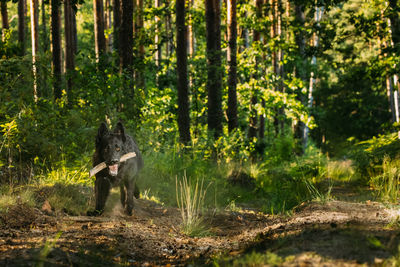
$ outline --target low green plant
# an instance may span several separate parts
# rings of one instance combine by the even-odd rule
[[[177,204],[181,214],[182,220],[182,229],[184,233],[190,236],[199,236],[207,234],[207,229],[202,216],[201,213],[204,207],[204,202],[207,190],[207,188],[204,188],[204,180],[196,180],[195,184],[192,184],[188,179],[185,172],[181,181],[176,176],[176,194]]]
[[[63,232],[59,231],[51,241],[49,240],[46,241],[42,249],[40,250],[37,263],[36,262],[35,267],[43,267],[49,254],[54,247],[61,236]]]

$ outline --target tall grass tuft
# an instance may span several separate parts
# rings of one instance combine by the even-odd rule
[[[181,214],[182,220],[182,229],[184,233],[190,236],[203,236],[207,234],[207,230],[201,213],[204,207],[204,202],[206,194],[207,188],[204,188],[204,181],[203,179],[199,182],[198,178],[195,184],[192,184],[188,179],[185,172],[182,180],[178,180],[176,175],[176,194],[177,204]]]
[[[378,197],[383,200],[388,202],[395,203],[399,200],[400,196],[400,160],[395,160],[391,161],[389,157],[385,157],[382,164],[382,173],[372,178],[370,182],[371,187],[376,190]]]

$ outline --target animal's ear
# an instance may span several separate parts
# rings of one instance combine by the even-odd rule
[[[114,131],[114,135],[115,134],[121,137],[122,141],[124,142],[126,141],[125,130],[125,129],[122,123],[120,122],[118,122]]]
[[[98,130],[98,133],[96,137],[96,146],[99,146],[100,143],[102,138],[110,133],[109,132],[109,131],[105,123],[103,122],[100,126]]]

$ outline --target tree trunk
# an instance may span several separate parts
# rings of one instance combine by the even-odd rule
[[[61,47],[60,24],[60,9],[59,11],[60,1],[58,0],[51,0],[51,33],[52,39],[51,37],[52,58],[53,80],[53,85],[54,95],[55,99],[60,99],[62,95],[61,86],[61,72],[62,68],[61,63]]]
[[[1,0],[0,2],[0,6],[2,19],[2,40],[4,40],[4,36],[5,32],[4,30],[8,30],[9,28],[8,13],[7,6],[7,2],[5,0]]]
[[[38,37],[39,32],[38,17],[38,0],[30,0],[31,23],[31,27],[32,59],[33,81],[33,91],[34,101],[37,102],[38,98],[38,86],[37,81],[38,75],[37,56],[39,49],[39,41]]]
[[[135,38],[137,39],[139,43],[138,52],[139,63],[135,72],[135,76],[136,84],[138,88],[144,88],[145,86],[144,65],[144,59],[145,51],[144,44],[145,38],[144,34],[143,7],[143,0],[137,0],[137,17],[136,26],[135,30],[136,34]]]
[[[252,140],[257,137],[258,121],[258,116],[255,107],[258,101],[257,97],[257,93],[253,87],[251,94],[250,116],[249,121],[249,139]],[[261,0],[255,0],[256,12],[256,16],[257,22],[258,24],[258,19],[260,19],[262,14],[262,7],[263,1]],[[259,79],[259,73],[257,73],[258,66],[260,59],[256,55],[255,64],[255,70],[253,73],[252,78],[256,80]],[[253,44],[254,42],[258,42],[260,41],[260,37],[261,35],[259,31],[255,30],[254,29],[253,36]]]
[[[95,47],[96,59],[97,63],[103,64],[100,61],[102,60],[105,54],[106,48],[106,42],[105,38],[104,31],[103,0],[93,0],[94,12],[94,20],[95,42]]]
[[[120,48],[119,45],[121,21],[121,4],[122,4],[120,0],[113,0],[113,46],[114,50],[118,52],[119,55]],[[120,64],[120,62],[116,62],[119,64]]]
[[[316,83],[316,79],[314,71],[312,71],[310,75],[310,80],[308,96],[308,108],[311,109],[313,104],[313,91]],[[315,22],[316,22],[318,26],[320,21],[321,20],[324,8],[325,7],[316,7],[315,16]],[[304,150],[307,148],[308,144],[308,137],[309,129],[306,125],[304,128],[304,134],[303,138],[304,142]],[[315,46],[313,47],[318,48],[319,44],[319,38],[317,34],[318,33],[314,33],[313,41]],[[317,61],[315,53],[312,58],[311,65],[315,68],[317,65]]]
[[[160,67],[161,62],[162,58],[162,53],[161,40],[160,35],[161,37],[161,27],[160,18],[161,17],[157,16],[155,18],[156,27],[155,42],[156,51],[155,56],[155,62],[157,67]],[[155,8],[158,9],[161,7],[161,0],[155,0]]]
[[[118,47],[119,51],[120,59],[120,69],[121,73],[126,72],[133,74],[132,70],[133,60],[133,0],[121,0],[121,22],[118,33],[119,37],[120,37],[118,41],[119,45]]]
[[[64,0],[64,14],[65,48],[65,68],[66,72],[67,90],[67,94],[71,91],[73,84],[73,75],[75,67],[75,63],[74,58],[75,55],[74,50],[74,35],[73,22],[74,10],[72,9],[71,0]]]
[[[49,41],[47,33],[47,28],[46,13],[46,9],[45,0],[42,0],[41,4],[42,18],[42,41],[43,47],[42,51],[45,53],[48,51],[49,47]]]
[[[306,34],[303,29],[305,24],[305,20],[304,7],[302,4],[296,4],[295,9],[295,20],[296,26],[300,29],[295,32],[295,38],[296,44],[298,48],[298,55],[300,59],[296,68],[296,76],[302,80],[305,85],[306,83],[306,56],[305,52],[306,42],[305,36]],[[305,124],[301,121],[299,119],[294,128],[294,135],[300,145],[298,147],[298,153],[303,155],[304,151],[304,130]],[[298,88],[297,99],[304,105],[306,105],[306,100],[302,92],[302,88]]]
[[[207,50],[207,60],[208,74],[206,86],[208,93],[208,130],[213,133],[215,138],[219,137],[222,133],[222,80],[221,57],[221,26],[220,0],[206,0],[205,5],[206,28]]]
[[[18,3],[18,39],[20,50],[20,54],[21,56],[25,55],[25,0],[19,0]]]
[[[165,5],[167,12],[165,18],[166,39],[167,37],[166,45],[166,58],[169,59],[171,54],[172,54],[172,43],[171,39],[174,39],[170,36],[172,35],[171,22],[171,13],[169,8],[170,2],[169,0],[165,0]]]
[[[188,85],[187,62],[187,28],[185,24],[185,0],[176,0],[176,28],[177,48],[176,52],[177,56],[177,72],[178,80],[177,84],[178,90],[178,124],[180,136],[180,140],[183,144],[187,144],[191,141],[190,132],[190,123],[189,108]]]
[[[227,24],[228,45],[227,60],[229,65],[228,76],[228,106],[227,110],[228,124],[228,129],[230,133],[238,127],[237,114],[237,96],[236,92],[237,82],[237,22],[236,17],[237,15],[236,0],[228,0],[227,3]]]
[[[110,4],[110,0],[105,0],[105,9],[104,14],[105,30],[107,30],[107,31],[111,29],[111,21]],[[112,45],[112,38],[110,34],[106,37],[105,42],[106,40],[106,51],[109,52],[111,51]]]

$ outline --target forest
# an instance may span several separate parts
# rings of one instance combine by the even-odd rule
[[[1,19],[0,62],[0,266],[352,266],[400,266],[400,109],[399,105],[400,25],[400,3],[395,0],[136,0],[0,0]],[[101,216],[87,216],[97,203],[97,178],[88,175],[94,164],[97,140],[101,131],[120,131],[121,127],[137,142],[144,165],[137,175],[137,189],[132,215],[123,212],[124,187],[112,189]]]

